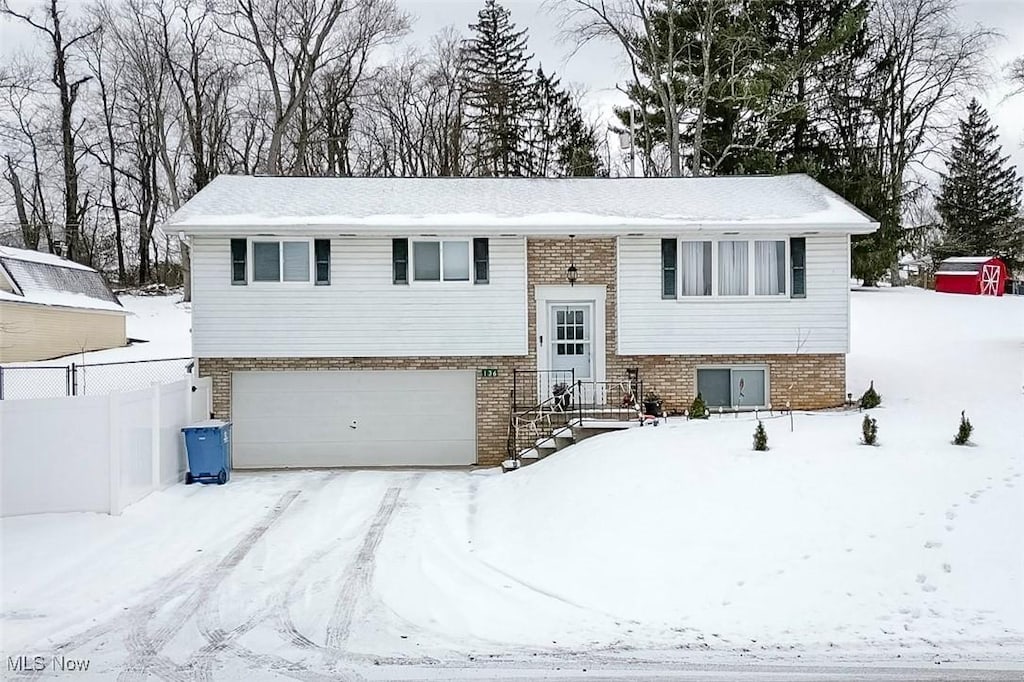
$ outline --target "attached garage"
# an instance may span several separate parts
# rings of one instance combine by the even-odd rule
[[[474,371],[421,370],[325,370],[321,371],[257,371],[235,372],[232,376],[233,458],[235,468],[268,468],[466,465],[476,463],[476,418],[475,375]]]

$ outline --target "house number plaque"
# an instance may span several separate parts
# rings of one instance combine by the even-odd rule
[[[481,377],[498,377],[498,368],[486,368],[480,370]]]

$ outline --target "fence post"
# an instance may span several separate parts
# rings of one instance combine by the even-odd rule
[[[152,490],[159,490],[161,486],[161,454],[160,450],[161,438],[161,387],[160,383],[153,383],[152,388],[151,413],[151,460]]]
[[[109,439],[109,515],[119,515],[121,511],[120,497],[121,477],[121,444],[120,393],[111,393],[108,397]]]
[[[77,396],[77,367],[76,363],[72,362],[69,368],[69,396]]]
[[[4,400],[3,384],[4,386],[4,371],[2,366],[0,366],[0,400]]]

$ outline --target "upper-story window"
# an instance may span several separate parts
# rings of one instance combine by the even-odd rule
[[[330,282],[330,239],[276,239],[261,238],[252,240],[231,239],[231,275],[233,284],[285,282],[290,283],[313,283],[324,286]]]
[[[477,238],[470,240],[451,239],[415,240],[399,238],[392,240],[392,260],[393,280],[394,284],[408,284],[412,282],[472,282],[476,284],[488,284],[490,275],[489,260],[489,239]]]
[[[429,282],[445,281],[468,282],[470,278],[470,250],[468,241],[446,241],[413,241],[412,260],[413,280]]]
[[[789,294],[794,297],[805,296],[805,254],[803,238],[794,238],[788,241],[781,239],[757,240],[726,239],[714,240],[691,240],[663,239],[661,247],[662,261],[662,297],[673,299],[697,297],[781,297]]]

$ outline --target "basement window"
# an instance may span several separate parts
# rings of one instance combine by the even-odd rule
[[[768,369],[764,367],[738,366],[731,367],[705,367],[697,369],[697,388],[708,407],[713,408],[720,407],[728,409],[761,408],[768,406],[769,387],[768,382]]]

